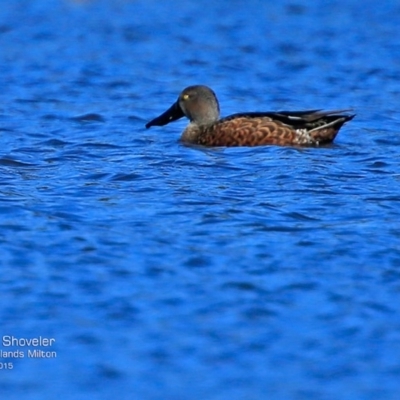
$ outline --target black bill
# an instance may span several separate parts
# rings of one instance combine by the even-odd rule
[[[175,103],[167,110],[162,114],[149,122],[145,125],[147,129],[153,126],[163,126],[169,123],[179,119],[183,117],[184,115],[183,111],[179,105],[179,101]]]

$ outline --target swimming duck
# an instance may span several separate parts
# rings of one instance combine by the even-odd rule
[[[219,105],[216,95],[209,87],[200,85],[186,87],[179,96],[177,101],[166,111],[146,124],[146,129],[155,126],[162,126],[186,116],[190,122],[181,136],[181,141],[185,143],[209,146],[248,146],[273,145],[316,146],[332,142],[343,124],[356,116],[342,113],[349,110],[329,111],[313,110],[289,112],[285,111],[277,112],[251,112],[234,114],[221,119]]]

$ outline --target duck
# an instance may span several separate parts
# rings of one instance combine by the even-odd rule
[[[145,124],[146,129],[155,126],[164,126],[183,117],[189,118],[189,123],[183,132],[180,139],[184,144],[214,147],[253,146],[275,145],[284,146],[318,146],[328,144],[333,142],[341,127],[347,122],[354,118],[356,114],[348,114],[348,110],[324,111],[320,109],[303,111],[249,112],[233,114],[220,119],[220,109],[217,97],[212,89],[203,85],[194,85],[185,88],[180,94],[176,102],[162,114]]]

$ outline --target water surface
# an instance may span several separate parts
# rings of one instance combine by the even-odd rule
[[[19,1],[3,3],[0,18],[0,65],[2,88],[0,95],[0,233],[1,247],[0,302],[1,336],[56,338],[56,359],[2,358],[0,362],[13,362],[14,370],[0,370],[0,393],[7,399],[99,398],[146,399],[329,399],[398,400],[400,393],[400,321],[398,309],[400,288],[399,87],[400,44],[398,26],[400,7],[394,2],[327,2],[285,1],[275,4],[259,1],[179,2],[169,5],[154,1]],[[145,131],[144,124],[168,107],[186,85],[207,84],[217,92],[224,116],[235,112],[288,109],[353,108],[358,116],[343,128],[333,145],[322,148],[261,147],[257,148],[211,149],[186,147],[177,142],[185,121]]]

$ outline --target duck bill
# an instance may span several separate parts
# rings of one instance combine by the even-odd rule
[[[169,123],[179,119],[183,117],[185,115],[184,114],[180,106],[179,107],[179,102],[176,102],[167,110],[164,113],[147,123],[146,126],[147,129],[153,126],[163,126]]]

